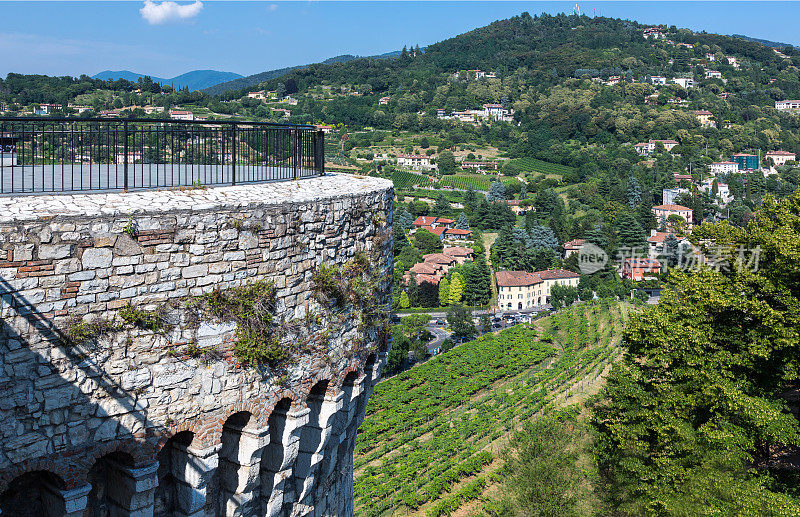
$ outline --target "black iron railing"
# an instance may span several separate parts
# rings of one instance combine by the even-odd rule
[[[46,193],[144,189],[253,183],[308,178],[324,174],[324,135],[312,126],[235,121],[201,121],[132,119],[0,118],[0,194]]]

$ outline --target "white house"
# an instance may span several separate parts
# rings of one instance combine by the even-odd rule
[[[666,77],[662,76],[650,76],[650,83],[656,85],[665,85],[666,83]]]
[[[733,172],[738,172],[738,164],[735,162],[726,161],[722,162],[715,162],[709,165],[709,172],[713,175],[735,173]]]
[[[800,109],[800,100],[784,100],[780,101],[775,101],[775,109],[781,110]]]
[[[419,170],[436,170],[437,166],[431,162],[431,157],[423,155],[416,155],[400,154],[397,158],[397,163],[398,167],[402,167]]]
[[[577,287],[581,276],[577,273],[562,269],[554,269],[535,272],[517,271],[499,271],[495,274],[498,296],[498,305],[500,309],[511,310],[527,309],[549,303],[551,290],[554,285]]]
[[[714,78],[722,79],[722,75],[720,71],[712,70],[706,70],[705,73],[705,79]]]
[[[665,205],[669,205],[674,204],[678,196],[690,193],[688,188],[680,188],[664,189],[662,191],[662,203]]]
[[[250,92],[247,95],[248,98],[253,99],[264,101],[268,100],[267,99],[266,95],[264,90],[260,90],[262,91]]]
[[[696,81],[692,78],[673,78],[671,83],[677,84],[682,87],[686,89],[693,88],[696,86]]]
[[[724,183],[717,183],[717,196],[723,205],[727,205],[733,198],[730,192],[728,185]],[[700,190],[709,194],[709,196],[713,188],[713,179],[710,178],[703,181],[700,187]]]
[[[170,110],[169,113],[170,118],[174,120],[179,120],[190,121],[194,120],[194,116],[191,111],[177,110]]]
[[[645,28],[643,31],[643,35],[644,39],[652,39],[656,40],[661,39],[665,39],[666,35],[658,28]]]
[[[644,142],[635,144],[634,147],[637,152],[640,156],[651,155],[655,150],[655,146],[657,142],[661,142],[667,152],[671,151],[679,143],[674,140],[650,140],[644,144]]]

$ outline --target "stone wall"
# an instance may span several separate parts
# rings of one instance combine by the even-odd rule
[[[3,325],[0,337],[0,512],[4,515],[352,515],[352,453],[368,397],[386,359],[388,344],[385,317],[364,326],[352,305],[332,312],[316,295],[311,277],[318,264],[344,264],[360,252],[366,255],[379,282],[373,300],[382,307],[390,306],[392,191],[390,181],[331,175],[294,182],[174,191],[0,198],[0,285]],[[270,280],[276,288],[275,317],[284,324],[283,344],[294,351],[291,361],[276,365],[256,367],[241,365],[234,350],[237,327],[235,322],[215,319],[193,307],[192,301],[212,290],[229,290],[261,280]],[[160,314],[170,327],[153,331],[134,324],[120,324],[120,311],[130,307]],[[74,339],[80,324],[106,320],[116,325],[89,338]]]

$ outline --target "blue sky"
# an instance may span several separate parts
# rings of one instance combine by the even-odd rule
[[[0,77],[12,72],[54,75],[92,75],[105,69],[126,70],[168,78],[195,69],[217,69],[247,75],[277,68],[320,61],[341,54],[371,55],[396,50],[408,43],[423,46],[525,11],[532,13],[571,11],[576,2],[350,2],[308,1],[286,2],[241,2],[203,1],[201,5],[185,1],[163,5],[159,2],[126,1],[122,2],[0,2],[5,23],[0,28]],[[723,34],[735,33],[800,45],[800,31],[795,30],[800,14],[800,3],[788,2],[577,2],[583,13],[633,19],[643,23],[663,23]]]

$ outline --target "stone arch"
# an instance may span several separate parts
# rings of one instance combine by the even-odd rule
[[[344,394],[343,401],[344,406],[341,412],[341,418],[338,443],[331,449],[331,453],[335,454],[332,465],[329,470],[329,475],[336,476],[338,471],[341,471],[345,465],[351,441],[355,434],[355,430],[352,425],[355,420],[355,414],[358,407],[359,397],[360,393],[357,387],[359,377],[358,372],[354,371],[347,374],[342,383],[342,390]]]
[[[97,517],[109,515],[125,515],[143,513],[152,513],[154,491],[157,484],[157,462],[147,466],[136,467],[136,458],[130,453],[119,449],[99,457],[89,471],[88,479],[91,486],[91,490],[88,495],[85,516],[90,517]]]
[[[179,511],[185,514],[190,514],[184,509],[194,498],[194,487],[189,484],[191,480],[187,479],[189,472],[187,472],[188,449],[194,438],[194,432],[187,430],[183,430],[172,435],[163,446],[158,455],[158,485],[155,491],[154,504],[154,514],[166,516],[174,514]]]
[[[306,398],[306,405],[309,411],[307,423],[301,429],[298,454],[295,462],[293,474],[297,501],[302,504],[307,504],[306,498],[310,495],[315,484],[326,443],[330,435],[330,422],[332,414],[331,408],[326,408],[326,401],[331,380],[324,379],[317,382],[311,389]]]
[[[219,511],[221,516],[236,515],[256,515],[260,509],[259,491],[260,479],[260,464],[262,451],[268,440],[268,435],[265,429],[259,427],[257,417],[249,411],[243,410],[230,415],[223,425],[215,487],[217,488]]]
[[[0,495],[0,515],[27,517],[60,517],[68,513],[62,494],[65,488],[65,483],[57,474],[44,470],[33,470],[22,474],[12,480]]]
[[[292,407],[293,399],[289,397],[284,397],[277,402],[270,414],[268,421],[269,442],[264,449],[261,461],[261,496],[262,514],[270,517],[280,514],[284,501],[284,493],[288,490],[287,483],[291,482],[291,467],[295,457],[292,450],[292,445],[297,445],[296,441],[292,443],[292,429],[289,416]]]

